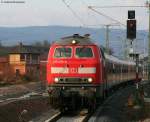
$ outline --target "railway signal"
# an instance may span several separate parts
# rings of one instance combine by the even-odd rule
[[[128,19],[135,19],[135,10],[129,10],[128,13]]]
[[[136,38],[136,20],[134,19],[129,19],[131,20],[127,20],[127,38],[132,40]]]

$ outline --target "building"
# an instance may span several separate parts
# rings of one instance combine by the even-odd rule
[[[40,70],[40,54],[34,47],[25,45],[24,46],[21,42],[19,45],[14,47],[10,53],[9,56],[9,63],[11,71],[11,74],[15,75],[16,77],[24,75],[35,79],[35,78],[38,79]]]
[[[49,47],[47,46],[38,46],[24,45],[21,43],[19,43],[19,45],[8,47],[6,47],[0,48],[0,69],[0,80],[1,82],[4,78],[6,82],[7,81],[16,81],[17,78],[22,78],[22,76],[26,78],[28,78],[28,80],[44,80],[45,82],[46,76],[46,64],[47,56],[49,49]]]

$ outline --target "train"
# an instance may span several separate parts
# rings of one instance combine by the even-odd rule
[[[119,88],[117,87],[123,86],[129,83],[133,83],[141,80],[141,76],[136,74],[136,63],[132,61],[127,61],[119,59],[111,55],[106,54],[101,46],[92,41],[89,34],[86,34],[82,36],[78,34],[75,34],[70,36],[64,37],[57,41],[52,44],[49,51],[47,63],[47,83],[49,96],[50,98],[50,102],[53,107],[58,107],[62,112],[69,109],[73,110],[80,107],[87,107],[89,111],[91,111],[96,108],[97,104],[101,103],[113,90]]]

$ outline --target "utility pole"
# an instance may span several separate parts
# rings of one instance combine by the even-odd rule
[[[118,40],[122,43],[122,51],[121,49],[122,56],[121,54],[122,58],[127,59],[127,50],[128,46],[127,43],[127,39],[123,38],[120,36],[118,36]]]
[[[112,21],[117,22],[114,24],[109,24],[105,25],[106,27],[106,46],[105,44],[106,48],[106,53],[110,54],[109,53],[110,50],[109,49],[109,27],[112,26],[118,26],[120,24],[126,26],[120,22],[117,20],[116,20],[113,18],[104,14],[103,13],[96,10],[91,6],[88,6],[88,10],[89,9],[101,16],[102,16]]]
[[[125,42],[124,43],[124,59],[128,58],[127,57],[127,46],[128,48],[127,44],[127,40],[125,39],[121,41]]]
[[[148,81],[150,81],[150,1],[148,0],[146,3],[148,7],[149,13],[149,28],[148,41]]]
[[[148,46],[149,44],[148,51],[148,81],[150,81],[150,0],[148,4],[149,12],[149,32],[148,37],[149,41],[147,42],[149,42]]]
[[[109,44],[110,46],[109,35],[109,30],[110,26],[119,26],[117,25],[109,24],[104,26],[106,26],[106,38],[105,36],[106,40],[106,44],[105,42],[106,46],[105,44],[106,52],[108,54],[110,54],[110,49]]]
[[[109,29],[110,25],[106,25],[106,53],[110,54],[109,53]]]
[[[0,47],[2,47],[2,41],[0,39]]]

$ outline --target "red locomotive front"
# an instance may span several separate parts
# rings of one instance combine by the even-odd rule
[[[102,64],[101,53],[99,49],[95,44],[91,42],[89,38],[77,35],[72,36],[64,38],[60,41],[54,43],[51,47],[49,52],[47,68],[47,78],[51,99],[58,97],[60,97],[56,95],[60,94],[64,94],[62,95],[66,96],[66,94],[74,93],[79,95],[78,96],[84,97],[88,97],[89,93],[91,94],[92,92],[92,98],[96,91],[100,93],[100,89],[99,87],[99,91],[95,88],[98,86],[98,88],[103,81],[103,77],[101,67],[102,69]],[[69,95],[70,98],[73,95]],[[56,90],[58,94],[55,94],[56,92]]]
[[[66,43],[66,44],[62,42],[61,43],[57,43],[57,42],[52,45],[49,52],[47,70],[47,77],[48,85],[63,84],[71,83],[73,85],[79,83],[80,86],[82,84],[80,83],[87,84],[100,84],[98,83],[102,82],[102,74],[100,68],[100,67],[102,60],[100,54],[99,48],[95,45],[93,43],[85,42],[87,41],[85,40],[81,40],[80,38],[75,40],[72,38],[68,38],[71,40]],[[85,41],[84,43],[78,41]]]

